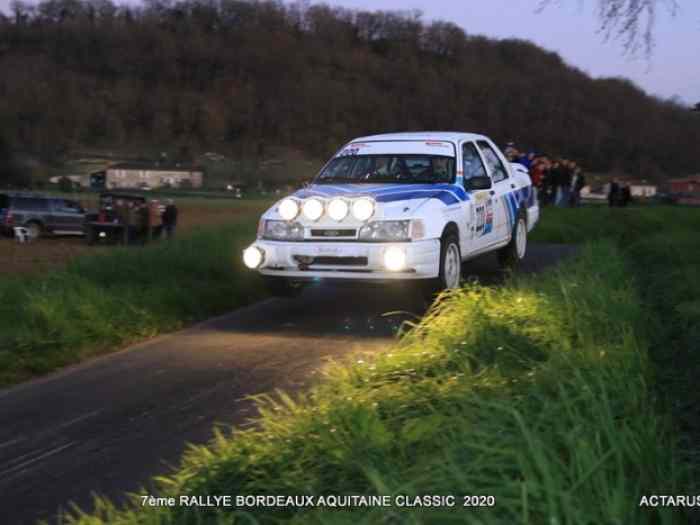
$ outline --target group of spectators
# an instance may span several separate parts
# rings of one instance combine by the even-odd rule
[[[124,242],[128,244],[137,238],[145,242],[158,238],[164,233],[167,239],[173,238],[177,224],[178,210],[171,198],[163,205],[155,200],[140,202],[121,199],[117,199],[112,208],[116,221],[124,226]],[[104,217],[100,217],[99,221],[104,221]]]
[[[540,206],[552,205],[562,207],[579,207],[581,202],[581,190],[586,184],[584,175],[580,166],[575,162],[568,159],[551,157],[546,154],[540,154],[533,152],[521,152],[510,142],[503,151],[510,162],[519,163],[528,169],[533,185],[537,190],[537,194]]]

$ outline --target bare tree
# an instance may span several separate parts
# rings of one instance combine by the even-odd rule
[[[626,53],[634,55],[643,50],[646,56],[651,56],[655,42],[654,37],[654,29],[659,8],[666,9],[673,17],[679,12],[678,0],[598,0],[597,12],[600,24],[600,29],[606,40],[613,39],[621,40]],[[542,11],[553,3],[560,4],[562,0],[540,0],[538,11]]]

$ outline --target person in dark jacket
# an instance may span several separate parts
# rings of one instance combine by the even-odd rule
[[[573,174],[571,182],[570,197],[570,207],[579,207],[581,200],[581,191],[585,185],[585,177],[580,167],[573,163]]]
[[[613,207],[618,205],[620,192],[620,187],[617,181],[614,179],[610,182],[608,194],[608,199],[609,207]]]
[[[172,199],[168,199],[165,209],[163,213],[162,218],[163,229],[165,232],[167,239],[171,239],[174,236],[177,223],[178,215],[178,210],[174,203]]]
[[[561,162],[555,159],[549,171],[549,196],[550,194],[549,202],[554,205],[558,205],[561,198],[561,184],[563,176]]]
[[[620,193],[620,205],[621,207],[625,207],[630,203],[631,199],[631,192],[629,184],[626,184],[621,188]]]
[[[573,175],[571,165],[572,167],[573,162],[563,158],[560,163],[559,176],[559,189],[557,202],[557,206],[562,207],[568,207],[570,203],[570,193],[572,177]]]

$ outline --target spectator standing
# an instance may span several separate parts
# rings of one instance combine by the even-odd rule
[[[626,184],[621,188],[620,193],[620,206],[625,207],[628,205],[631,200],[631,192],[629,184]]]
[[[524,153],[517,156],[516,162],[522,165],[529,170],[532,166],[535,156],[535,152],[530,152],[526,154]]]
[[[570,202],[572,207],[580,207],[581,198],[580,194],[582,189],[585,185],[585,177],[580,167],[578,167],[574,162],[574,169],[571,184],[571,195]]]
[[[571,178],[571,188],[570,193],[569,202],[572,208],[578,208],[581,204],[581,191],[586,184],[586,177],[584,177],[583,172],[580,167],[573,163],[573,175]]]
[[[147,202],[143,202],[138,205],[138,216],[139,234],[141,237],[141,239],[144,244],[150,242],[152,233],[151,229],[149,209]]]
[[[513,142],[508,142],[506,146],[503,151],[504,154],[509,162],[513,162],[516,157],[517,157],[518,153],[518,152]]]
[[[136,237],[137,232],[140,219],[139,215],[139,211],[136,205],[133,201],[128,201],[126,207],[126,244],[130,244]]]
[[[174,203],[172,199],[168,199],[162,217],[163,228],[165,232],[167,239],[171,239],[174,236],[178,218],[178,210]]]
[[[539,157],[534,159],[532,165],[530,169],[530,175],[532,183],[533,188],[535,188],[537,200],[541,202],[543,191],[542,192],[543,187],[545,166],[545,161],[543,157]]]
[[[608,194],[608,199],[609,207],[613,207],[618,204],[620,191],[620,187],[616,179],[614,179],[610,182]]]
[[[529,172],[533,187],[540,187],[542,181],[544,169],[543,161],[539,158],[534,160],[530,168]]]
[[[560,207],[568,207],[570,202],[570,192],[572,176],[570,161],[566,159],[562,159],[560,164],[558,188],[558,197],[556,205]]]
[[[561,164],[559,160],[554,160],[549,175],[549,197],[548,202],[557,206],[561,198],[561,183],[563,176]]]
[[[157,199],[152,199],[149,203],[149,210],[150,224],[152,231],[152,238],[158,239],[162,232],[162,217],[160,211],[160,204]]]

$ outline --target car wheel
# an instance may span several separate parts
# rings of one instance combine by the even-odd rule
[[[43,226],[39,223],[35,221],[27,223],[25,227],[27,228],[28,234],[31,239],[35,239],[40,237],[43,231]]]
[[[440,259],[439,274],[437,279],[430,280],[425,284],[423,289],[425,297],[430,301],[434,298],[435,294],[443,290],[456,288],[460,287],[462,274],[461,270],[462,266],[461,255],[458,238],[455,234],[448,234],[441,240]]]
[[[525,258],[527,250],[527,222],[524,213],[520,213],[513,228],[510,242],[503,248],[498,251],[499,262],[503,268],[514,268]]]
[[[302,292],[304,287],[301,283],[292,281],[286,278],[276,277],[264,277],[265,284],[268,291],[273,297],[290,298],[297,297]]]

